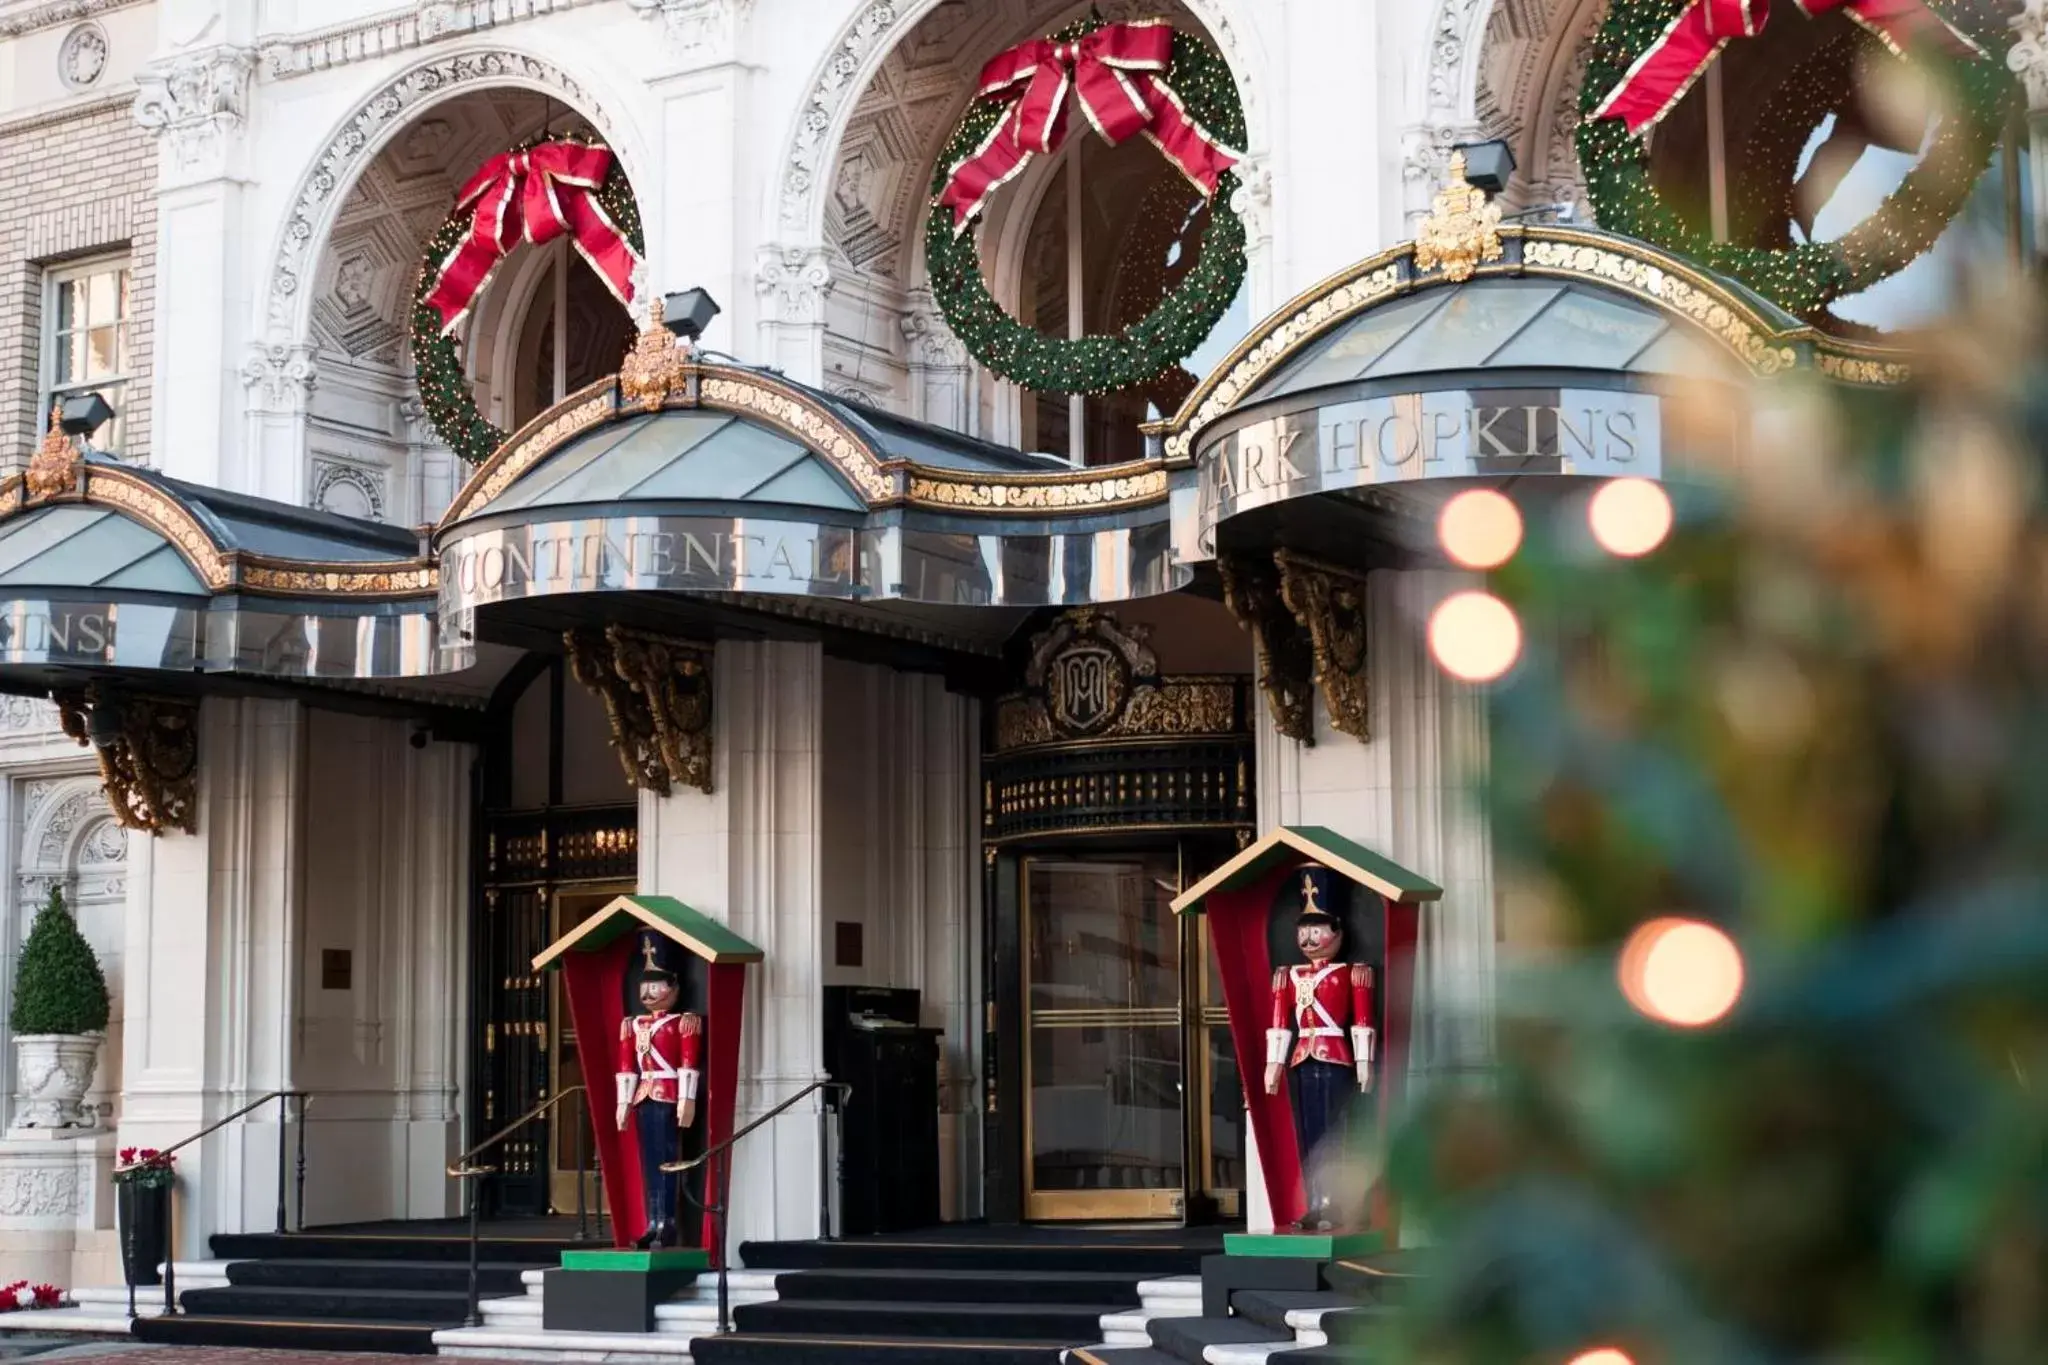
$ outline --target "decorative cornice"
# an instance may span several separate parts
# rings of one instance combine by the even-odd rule
[[[1156,461],[1041,475],[990,476],[921,469],[908,480],[907,499],[911,504],[940,510],[996,513],[1093,511],[1148,505],[1166,499],[1169,489],[1167,472]]]
[[[416,0],[413,4],[352,22],[296,36],[277,35],[259,41],[265,76],[274,79],[286,79],[380,58],[451,37],[480,32],[510,23],[588,6],[599,0]]]
[[[111,94],[91,99],[71,99],[10,120],[0,120],[0,136],[9,137],[46,128],[81,121],[118,110],[132,110],[135,98],[133,90],[118,90]]]
[[[146,0],[52,0],[52,2],[31,8],[10,17],[0,17],[0,42],[44,29],[88,19],[111,12],[143,4]]]

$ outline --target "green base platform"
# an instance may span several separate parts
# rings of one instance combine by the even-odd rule
[[[680,1271],[704,1271],[710,1268],[708,1251],[700,1248],[679,1248],[644,1251],[634,1249],[566,1250],[561,1253],[561,1268],[571,1270],[631,1272]]]
[[[1286,1231],[1267,1234],[1233,1233],[1224,1237],[1225,1253],[1230,1256],[1327,1260],[1378,1253],[1384,1249],[1384,1234],[1380,1232],[1301,1232]]]

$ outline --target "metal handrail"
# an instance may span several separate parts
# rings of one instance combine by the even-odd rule
[[[692,1158],[662,1164],[660,1170],[666,1174],[685,1174],[723,1156],[717,1167],[718,1202],[713,1204],[697,1199],[685,1182],[679,1182],[679,1193],[706,1214],[717,1219],[713,1248],[718,1279],[718,1331],[722,1334],[730,1331],[726,1218],[729,1210],[731,1164],[729,1153],[736,1143],[819,1090],[837,1092],[840,1099],[835,1113],[842,1114],[853,1093],[852,1085],[827,1078],[812,1082],[719,1143]],[[824,1109],[820,1109],[820,1239],[829,1240],[831,1183],[826,1176],[830,1157],[824,1140]]]
[[[476,1157],[500,1143],[535,1119],[549,1112],[558,1104],[574,1095],[588,1093],[585,1085],[577,1084],[562,1090],[531,1108],[519,1117],[454,1159],[445,1170],[450,1179],[466,1179],[495,1172],[496,1167],[472,1167],[468,1164]]]
[[[286,1178],[287,1174],[287,1129],[290,1125],[290,1099],[299,1100],[296,1152],[295,1204],[301,1229],[304,1221],[305,1139],[305,1115],[312,1093],[304,1090],[277,1090],[269,1092],[170,1146],[157,1151],[154,1159],[117,1165],[112,1174],[117,1177],[148,1166],[161,1165],[169,1157],[275,1100],[279,1105],[278,1176],[275,1230],[279,1236],[287,1232]],[[166,1315],[176,1315],[173,1202],[167,1191],[164,1202],[166,1251],[163,1277]],[[124,1279],[128,1289],[128,1316],[136,1317],[135,1284],[128,1265],[132,1261],[134,1220],[132,1213],[123,1236]]]
[[[480,1244],[478,1180],[499,1172],[499,1167],[472,1164],[478,1157],[573,1096],[587,1096],[587,1086],[576,1084],[561,1090],[537,1104],[516,1119],[457,1157],[446,1168],[447,1177],[464,1182],[469,1244],[466,1326],[481,1326],[479,1278],[480,1272]],[[588,1238],[585,1172],[587,1168],[586,1130],[589,1126],[586,1107],[585,1120],[574,1124],[577,1137],[577,1191],[578,1241]],[[601,1232],[602,1209],[599,1214]]]

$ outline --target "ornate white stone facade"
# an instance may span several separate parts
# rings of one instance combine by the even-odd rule
[[[1003,437],[995,387],[942,318],[921,258],[933,165],[990,55],[1088,12],[1072,0],[0,0],[0,128],[62,126],[118,105],[156,140],[159,286],[148,326],[150,458],[177,478],[411,528],[434,521],[468,473],[425,420],[408,332],[420,252],[482,160],[544,132],[583,131],[615,150],[641,209],[651,292],[707,287],[723,308],[702,342],[802,383],[976,435]],[[314,1220],[441,1215],[454,1207],[442,1168],[459,1143],[472,1021],[467,1016],[470,745],[415,744],[408,724],[274,699],[212,697],[203,706],[200,835],[130,836],[108,821],[93,756],[59,734],[47,704],[0,694],[0,873],[12,887],[0,967],[51,884],[63,886],[108,968],[116,1014],[90,1101],[126,1142],[174,1141],[226,1110],[282,1086],[329,1091],[308,1131],[311,1161],[328,1166]],[[971,704],[920,677],[899,694],[808,644],[721,648],[717,795],[640,799],[642,886],[687,897],[769,948],[749,1025],[743,1119],[816,1076],[824,925],[821,866],[856,840],[819,807],[819,768],[844,760],[835,733],[890,736],[908,765],[869,775],[865,808],[921,863],[871,872],[912,928],[877,932],[883,977],[926,989],[929,1021],[947,1028],[949,1161],[970,1185],[978,1168],[979,867],[975,835],[979,726]],[[1251,315],[1411,233],[1458,142],[1499,133],[1521,153],[1515,203],[1581,199],[1570,135],[1598,0],[1109,0],[1108,17],[1164,16],[1204,33],[1232,69],[1248,121],[1236,210],[1248,225]],[[1443,581],[1388,573],[1373,577],[1372,743],[1330,733],[1312,750],[1260,728],[1259,821],[1338,823],[1447,886],[1446,913],[1427,922],[1419,1070],[1448,1079],[1485,1070],[1497,929],[1491,850],[1457,790],[1485,758],[1475,700],[1427,666],[1417,624]],[[46,1273],[108,1226],[104,1150],[91,1141],[0,1150],[0,1241],[32,1229]],[[271,1217],[275,1118],[234,1127],[187,1160],[180,1252]],[[463,355],[484,416],[507,429],[534,404],[511,357],[549,306],[547,265],[531,250],[498,272]],[[742,1175],[773,1191],[744,1212],[746,1235],[807,1236],[815,1231],[816,1128],[798,1115],[746,1154]],[[2048,3],[2026,0],[2012,64],[2048,109]],[[126,217],[98,234],[36,226],[35,268],[128,242]],[[25,459],[33,439],[26,397],[0,423],[0,459]],[[450,682],[439,698],[480,709],[495,675]],[[349,986],[319,985],[324,952],[351,954]],[[991,278],[1017,265],[1015,243],[990,253]],[[0,1046],[0,1095],[12,1094],[11,1050]],[[9,341],[0,364],[25,363],[35,346]]]

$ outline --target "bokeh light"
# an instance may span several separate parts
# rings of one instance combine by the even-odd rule
[[[1722,929],[1702,922],[1677,918],[1662,918],[1645,923],[1633,932],[1623,946],[1618,965],[1619,985],[1631,1005],[1646,1017],[1676,1027],[1697,1029],[1725,1017],[1739,999],[1744,983],[1744,964],[1739,948]]]
[[[1499,678],[1512,667],[1520,655],[1522,639],[1521,626],[1513,611],[1501,600],[1483,591],[1467,591],[1450,596],[1434,610],[1427,634],[1432,655],[1446,672],[1467,682],[1486,682]]]
[[[1523,539],[1523,520],[1517,507],[1510,498],[1493,489],[1469,489],[1456,495],[1445,504],[1438,521],[1439,539],[1448,557],[1464,567],[1482,570],[1496,568],[1513,558]]]
[[[1634,1365],[1632,1358],[1622,1350],[1610,1347],[1591,1349],[1575,1356],[1569,1361],[1567,1365]]]
[[[1675,514],[1668,496],[1658,483],[1637,477],[1611,480],[1596,493],[1588,506],[1588,519],[1593,536],[1602,548],[1615,555],[1632,558],[1648,554],[1662,544],[1672,529]]]

